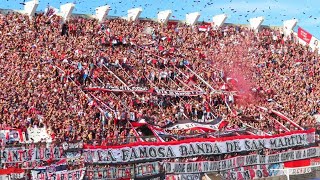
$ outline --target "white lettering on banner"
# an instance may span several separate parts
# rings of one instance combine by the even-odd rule
[[[148,90],[148,88],[144,87],[137,87],[121,86],[117,86],[107,85],[104,87],[98,87],[84,88],[87,90],[99,90],[113,92],[147,92]]]
[[[184,130],[194,128],[203,128],[215,130],[215,131],[219,129],[218,128],[220,124],[221,123],[219,123],[215,125],[206,124],[194,123],[182,123],[184,124],[179,124],[166,128],[168,130]],[[213,120],[207,120],[208,122]]]
[[[304,174],[311,173],[312,171],[311,167],[299,167],[295,168],[289,169],[289,175],[295,175]]]
[[[274,169],[283,169],[283,165],[281,162],[280,164],[276,163],[278,164],[262,165],[252,166],[242,167],[226,171],[222,171],[220,174],[222,175],[222,179],[224,180],[228,180],[251,179],[257,179],[269,177],[278,176],[284,175],[283,171],[279,170],[271,170]]]
[[[315,142],[315,133],[310,131],[311,132],[303,132],[273,137],[251,137],[246,138],[247,136],[237,139],[236,138],[227,140],[220,139],[215,139],[211,141],[208,139],[199,140],[196,142],[189,141],[178,144],[163,143],[163,144],[154,145],[150,143],[150,145],[139,145],[127,147],[127,146],[112,148],[104,147],[106,148],[86,147],[84,150],[85,162],[103,163],[130,162],[139,160],[172,158],[197,156],[202,155],[211,155],[225,153],[230,153],[246,151],[252,151],[266,148],[273,149],[279,149],[297,146],[304,146]]]
[[[6,139],[7,135],[6,135],[8,132],[8,130],[0,130],[0,143],[6,143],[7,141],[7,137]]]
[[[85,173],[86,168],[81,168],[83,169],[78,169],[67,171],[66,170],[62,171],[58,171],[51,173],[42,173],[38,174],[37,172],[31,171],[32,177],[33,180],[63,180],[67,179],[74,180],[72,179],[79,180],[83,180]]]
[[[0,130],[0,143],[4,142],[4,143],[9,141],[10,142],[23,142],[24,140],[22,136],[21,130],[19,129],[12,129],[8,130]]]
[[[202,180],[202,175],[200,174],[181,174],[177,175],[166,175],[166,180]]]
[[[64,142],[63,141],[62,146],[65,151],[72,150],[82,149],[83,147],[83,141],[78,141],[76,142]]]
[[[161,95],[176,96],[196,96],[205,94],[205,92],[197,91],[183,91],[167,90],[162,90],[156,89],[158,90],[155,90],[157,94],[157,95]]]
[[[142,87],[136,87],[120,86],[107,86],[106,88],[112,91],[117,91],[122,92],[120,91],[129,92],[133,92],[144,91],[148,91],[148,88]]]
[[[41,147],[25,149],[26,148],[9,148],[2,150],[1,151],[1,163],[19,163],[33,161],[40,160],[57,159],[61,158],[63,154],[63,150],[62,147],[56,147],[58,146],[51,148],[41,148]]]
[[[159,162],[151,162],[153,163],[148,163],[138,164],[134,166],[118,167],[98,168],[92,169],[94,170],[87,170],[86,174],[86,178],[90,180],[92,179],[96,180],[103,179],[114,179],[129,178],[134,176],[137,177],[141,177],[146,176],[159,174],[160,172],[160,167]]]
[[[104,91],[121,92],[139,92],[144,93],[151,92],[153,91],[149,91],[149,89],[145,87],[138,87],[120,86],[115,86],[107,85],[107,86],[103,88],[97,87],[86,88],[86,90],[100,90]],[[158,95],[160,95],[165,96],[163,95],[170,96],[196,96],[205,94],[205,92],[201,91],[186,91],[174,90],[170,90],[154,89],[154,92]]]
[[[239,156],[228,159],[217,161],[210,161],[188,162],[166,162],[164,166],[166,173],[173,173],[177,174],[186,173],[191,173],[212,172],[216,172],[236,168],[240,167],[257,165],[262,164],[271,164],[290,161],[298,160],[302,159],[306,159],[320,156],[320,149],[316,147],[310,148],[297,150],[293,150],[276,154],[268,155],[255,155]],[[303,156],[298,156],[298,154],[306,154]]]

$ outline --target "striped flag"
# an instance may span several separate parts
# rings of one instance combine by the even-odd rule
[[[209,25],[202,25],[198,27],[198,30],[203,32],[208,31],[210,30],[211,26]]]
[[[0,179],[9,179],[7,180],[13,179],[17,180],[24,179],[25,174],[23,169],[17,168],[8,168],[6,169],[0,169]]]

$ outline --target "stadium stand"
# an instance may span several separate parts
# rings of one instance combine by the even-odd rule
[[[27,15],[14,12],[0,13],[0,77],[1,90],[0,116],[1,164],[0,175],[13,178],[46,179],[56,176],[61,179],[65,176],[81,179],[176,179],[188,176],[197,179],[209,178],[212,172],[222,179],[250,179],[286,175],[278,169],[292,168],[293,160],[298,160],[306,166],[317,166],[320,150],[318,145],[319,135],[319,83],[320,77],[318,45],[314,37],[301,40],[299,31],[285,34],[282,29],[261,26],[263,18],[252,19],[250,26],[224,24],[227,15],[215,16],[215,23],[198,22],[199,13],[188,14],[186,23],[167,20],[172,12],[166,11],[159,15],[159,22],[139,18],[142,8],[128,10],[128,19],[118,18],[106,18],[109,6],[97,10],[96,19],[72,15],[73,4],[60,6],[64,13],[60,17],[51,6],[43,13],[37,13],[30,19],[36,8],[28,4],[30,11]],[[298,171],[290,171],[291,175],[311,173],[311,167]],[[312,170],[313,178],[320,173]],[[185,169],[186,164],[195,164]],[[33,5],[38,5],[36,0]]]

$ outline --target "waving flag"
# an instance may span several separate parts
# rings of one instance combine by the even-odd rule
[[[59,10],[58,9],[51,6],[48,6],[45,10],[44,12],[46,16],[51,17],[52,17],[52,16],[57,14]]]
[[[24,170],[19,168],[9,168],[5,169],[0,169],[0,179],[16,179],[14,180],[24,179],[25,173],[24,175]]]
[[[31,173],[34,180],[39,179],[43,179],[48,174],[53,174],[51,173],[66,171],[67,169],[67,163],[66,159],[63,159],[49,166],[41,166],[37,168],[32,170]]]
[[[312,36],[312,34],[311,34],[300,27],[298,29],[298,37],[305,42],[309,44],[311,40]]]
[[[198,30],[201,31],[206,32],[204,31],[209,31],[211,27],[211,25],[202,25],[198,27]]]

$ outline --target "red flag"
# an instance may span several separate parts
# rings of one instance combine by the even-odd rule
[[[284,162],[284,167],[287,168],[302,167],[306,166],[310,166],[311,162],[311,160],[309,159],[305,159],[301,160],[298,160],[294,161]]]
[[[219,125],[218,129],[220,130],[226,127],[229,123],[230,122],[226,121],[223,120]]]
[[[189,87],[190,86],[197,84],[197,77],[195,75],[191,75],[188,79],[186,83]]]
[[[199,26],[198,29],[200,31],[209,31],[211,27],[210,25],[206,24]]]
[[[151,88],[147,91],[150,93],[154,93],[155,91],[155,89],[153,88]]]
[[[311,40],[312,36],[312,34],[311,34],[300,27],[298,29],[298,37],[302,40],[309,44]]]

